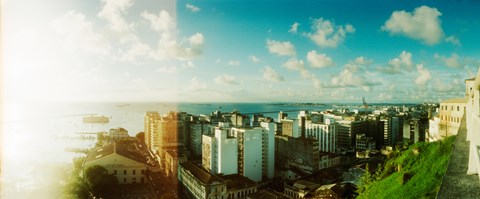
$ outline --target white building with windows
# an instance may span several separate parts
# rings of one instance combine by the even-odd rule
[[[327,118],[326,123],[319,124],[321,123],[312,123],[307,121],[305,125],[305,137],[310,138],[314,138],[314,139],[319,141],[319,150],[325,152],[335,153],[337,148],[337,131],[336,124],[329,119],[328,120]]]
[[[214,135],[203,135],[202,146],[202,166],[212,174],[217,174],[221,173],[225,175],[234,174],[238,174],[247,177],[256,182],[262,181],[264,178],[270,179],[274,177],[275,155],[275,123],[260,122],[261,127],[231,127],[224,123],[219,123],[219,127],[216,127]]]

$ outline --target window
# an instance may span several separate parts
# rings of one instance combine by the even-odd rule
[[[132,178],[132,183],[136,183],[136,178]]]
[[[117,170],[114,170],[113,174],[116,175],[117,175]]]
[[[457,111],[459,111],[459,106],[457,106]]]
[[[128,174],[127,173],[127,170],[124,170],[124,175]]]
[[[136,170],[132,170],[132,174],[136,175],[134,174],[136,174]]]

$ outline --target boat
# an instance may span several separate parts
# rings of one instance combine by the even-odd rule
[[[109,123],[109,117],[101,115],[102,116],[98,115],[94,114],[96,115],[91,115],[83,117],[83,123],[100,123],[102,124]]]

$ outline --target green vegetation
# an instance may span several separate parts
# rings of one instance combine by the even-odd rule
[[[384,164],[379,166],[375,172],[366,172],[362,179],[362,183],[358,190],[359,194],[358,198],[435,198],[438,191],[447,168],[453,143],[455,139],[454,135],[441,141],[429,143],[421,142],[412,145],[406,150],[402,152],[394,152]]]
[[[70,174],[70,175],[67,180],[67,183],[65,187],[63,198],[80,199],[87,199],[89,195],[89,191],[87,186],[80,174],[82,170],[82,164],[85,159],[85,156],[81,156],[83,157],[78,157],[73,159],[73,169]]]
[[[68,178],[67,183],[64,190],[63,198],[80,199],[88,199],[91,194],[98,197],[107,199],[110,198],[118,198],[119,194],[118,181],[113,174],[108,174],[107,170],[103,167],[99,165],[95,165],[87,168],[84,174],[85,178],[81,178],[82,166],[83,162],[86,158],[84,157],[73,158],[73,169],[70,176]]]

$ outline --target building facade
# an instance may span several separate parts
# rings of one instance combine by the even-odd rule
[[[178,177],[179,181],[182,185],[187,195],[189,195],[193,198],[202,199],[227,199],[227,183],[223,180],[216,176],[211,174],[200,167],[196,165],[191,162],[185,162],[178,165]]]
[[[315,139],[318,140],[319,146],[319,150],[324,152],[328,152],[335,153],[337,148],[337,126],[334,122],[330,123],[328,119],[326,124],[314,123],[309,123],[309,122],[305,124],[305,135],[306,137],[310,137]]]

